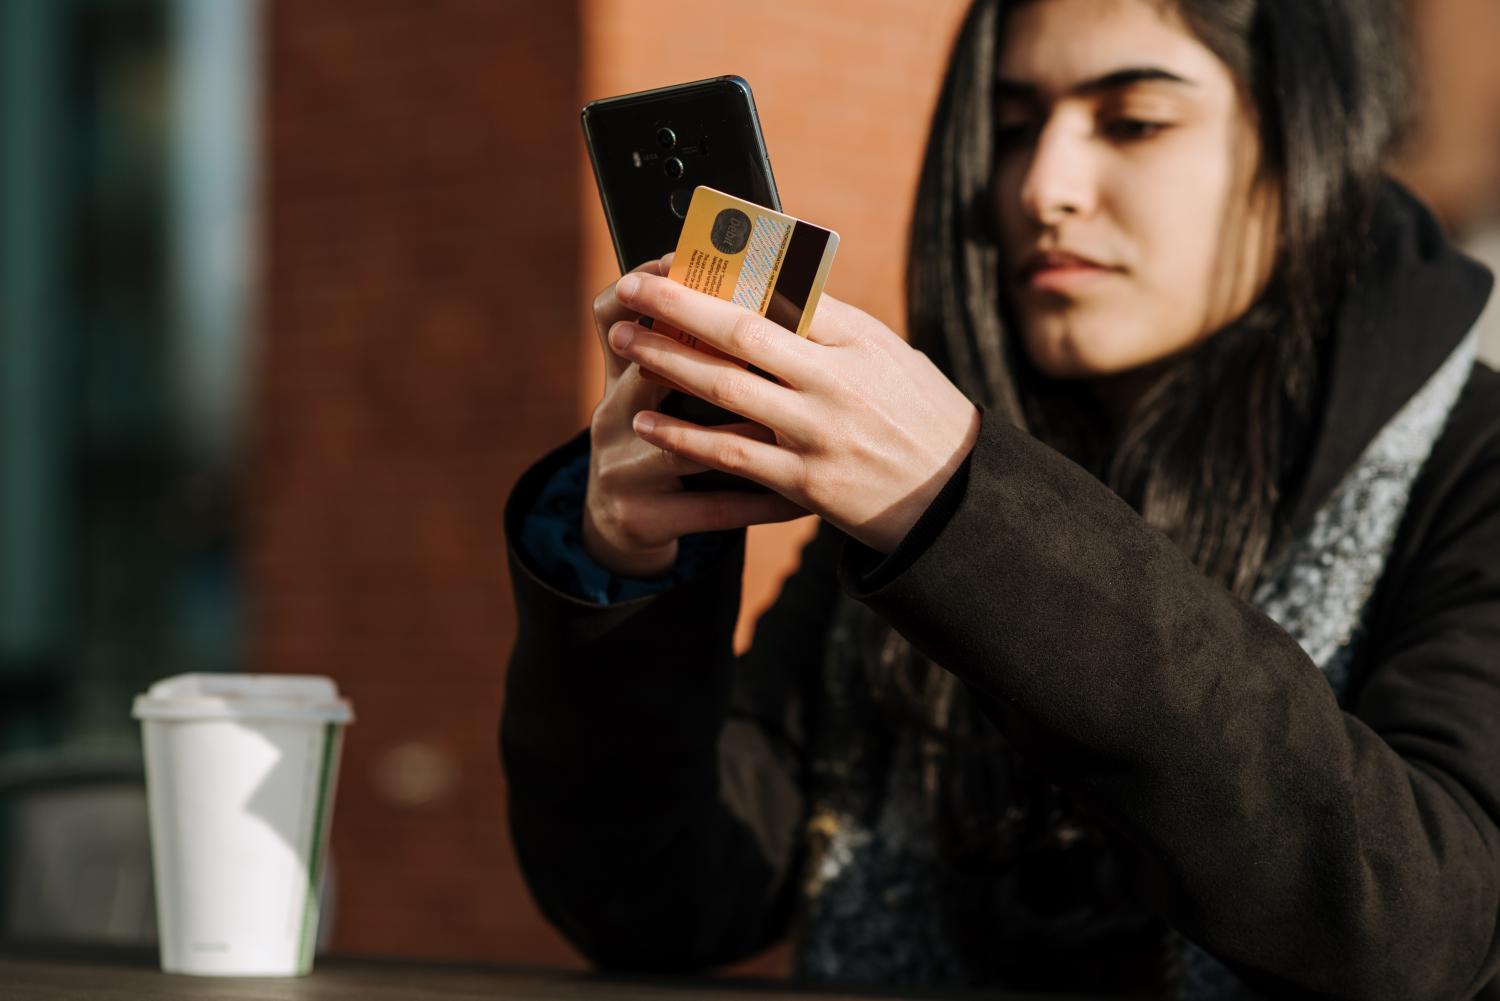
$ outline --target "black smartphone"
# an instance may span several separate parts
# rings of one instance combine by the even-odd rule
[[[781,207],[750,86],[742,77],[729,75],[593,101],[582,108],[582,127],[621,274],[675,250],[695,186],[706,185],[778,211]],[[687,394],[671,392],[661,406],[662,412],[705,426],[743,421],[742,417]],[[684,487],[695,490],[734,489],[764,491],[764,487],[743,478],[712,470],[683,478]]]

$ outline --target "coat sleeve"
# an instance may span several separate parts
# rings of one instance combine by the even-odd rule
[[[1341,711],[1327,682],[1296,642],[1266,615],[1203,576],[1176,547],[1093,477],[1023,432],[990,416],[952,492],[952,512],[931,537],[884,558],[851,541],[840,565],[842,585],[966,683],[991,719],[1137,848],[1146,892],[1174,925],[1272,997],[1469,998],[1496,974],[1500,881],[1500,450],[1491,445],[1475,455],[1403,578],[1380,602],[1390,611],[1371,644],[1374,659],[1352,711]]]
[[[509,561],[518,616],[517,638],[509,662],[500,736],[512,839],[526,881],[546,917],[595,964],[616,969],[693,970],[733,962],[759,951],[785,934],[794,896],[804,798],[802,790],[803,684],[815,676],[833,600],[837,597],[836,552],[842,536],[825,526],[802,552],[802,564],[757,626],[751,650],[737,660],[731,642],[740,604],[745,532],[696,578],[659,594],[603,606],[583,601],[548,586],[510,543]],[[583,434],[524,474],[506,506],[507,535],[511,540],[536,491],[558,465],[588,445]]]

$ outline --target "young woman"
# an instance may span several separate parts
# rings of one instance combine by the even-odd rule
[[[1499,998],[1500,746],[1500,376],[1474,362],[1470,328],[1489,294],[1490,276],[1448,247],[1425,209],[1380,174],[1402,102],[1390,13],[1371,0],[976,0],[958,37],[935,117],[909,247],[910,345],[860,310],[825,296],[808,341],[665,279],[661,262],[622,279],[595,302],[608,379],[590,428],[523,476],[506,508],[519,619],[502,730],[513,839],[543,911],[596,963],[679,970],[734,961],[790,934],[801,977],[840,982],[989,985],[1175,997]],[[732,656],[745,525],[811,513],[823,522],[745,656]],[[702,429],[656,412],[664,391],[642,371],[662,375],[743,416],[744,425]],[[632,321],[655,316],[777,377],[776,383],[686,348]],[[712,466],[764,483],[766,495],[688,493],[678,478]]]

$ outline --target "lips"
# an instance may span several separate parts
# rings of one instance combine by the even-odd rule
[[[1026,257],[1018,271],[1021,282],[1033,290],[1060,293],[1074,292],[1103,277],[1121,272],[1121,268],[1101,263],[1085,256],[1068,251],[1049,250],[1036,252]]]
[[[1072,252],[1054,250],[1033,253],[1024,260],[1019,273],[1024,280],[1039,272],[1053,270],[1082,269],[1118,270],[1089,258]]]

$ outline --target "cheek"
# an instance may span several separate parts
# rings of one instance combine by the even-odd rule
[[[1023,295],[1016,296],[1019,323],[1029,357],[1040,370],[1056,378],[1085,378],[1129,371],[1185,349],[1202,336],[1209,311],[1208,287],[1215,267],[1216,235],[1194,213],[1202,209],[1199,203],[1180,204],[1167,197],[1157,201],[1145,198],[1132,201],[1129,209],[1111,213],[1112,227],[1129,259],[1127,272],[1092,293],[1065,303],[1042,303]]]
[[[1188,348],[1228,318],[1223,315],[1227,262],[1222,259],[1223,232],[1237,178],[1224,142],[1210,142],[1212,135],[1157,150],[1159,155],[1117,159],[1099,177],[1101,198],[1097,217],[1083,224],[1088,237],[1118,251],[1129,272],[1108,288],[1066,304],[1040,305],[1010,289],[1027,354],[1039,369],[1056,378],[1080,378],[1128,371]],[[1018,209],[1021,172],[1002,169],[996,174],[997,209],[1003,248],[1012,249],[1034,235]]]
[[[1131,318],[1121,317],[1141,342],[1136,354],[1159,357],[1189,345],[1211,331],[1214,321],[1216,293],[1224,287],[1226,269],[1222,254],[1231,169],[1221,151],[1219,156],[1186,156],[1177,161],[1193,163],[1196,169],[1142,171],[1116,193],[1112,208],[1131,247]]]

